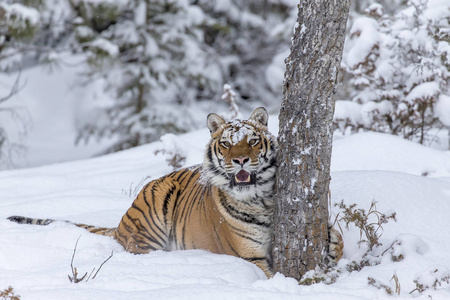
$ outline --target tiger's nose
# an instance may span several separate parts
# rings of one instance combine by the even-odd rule
[[[240,158],[235,158],[234,157],[233,162],[238,164],[242,166],[249,161],[249,158],[247,157],[238,157]]]

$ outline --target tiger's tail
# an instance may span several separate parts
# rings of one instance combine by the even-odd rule
[[[9,220],[13,222],[20,224],[38,225],[45,226],[60,220],[46,219],[42,219],[32,218],[20,216],[13,216],[6,218]],[[89,232],[100,235],[111,236],[113,237],[116,230],[116,228],[112,228],[100,227],[90,225],[75,223],[68,221],[62,221],[68,223],[69,223],[86,230]]]

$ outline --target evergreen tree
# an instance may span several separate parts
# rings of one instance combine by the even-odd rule
[[[427,11],[427,1],[417,0],[410,1],[408,7],[393,15],[386,14],[381,4],[374,4],[367,8],[364,15],[354,20],[344,58],[344,68],[349,96],[354,103],[338,102],[335,115],[336,127],[344,130],[349,127],[356,131],[362,129],[391,133],[424,143],[430,129],[443,127],[435,108],[441,98],[449,95],[450,45],[449,24],[450,12],[444,9],[438,14]],[[441,109],[450,109],[447,105]]]
[[[197,118],[199,111],[207,112],[214,106],[220,105],[223,84],[227,83],[237,92],[236,100],[245,111],[262,104],[271,107],[277,107],[281,92],[280,86],[273,83],[274,75],[269,71],[274,55],[285,48],[290,38],[284,28],[292,28],[293,20],[289,18],[293,4],[288,1],[269,0],[261,1],[222,1],[128,0],[113,1],[65,0],[14,1],[8,0],[0,8],[4,16],[0,40],[0,67],[2,71],[13,72],[43,63],[57,64],[63,54],[84,58],[89,70],[80,76],[78,84],[86,89],[85,99],[80,99],[81,113],[78,117],[79,141],[95,137],[99,138],[112,137],[116,142],[107,152],[128,148],[155,140],[167,132],[180,133],[204,123]],[[96,93],[101,93],[102,102],[95,101]]]
[[[96,136],[117,136],[119,141],[108,151],[117,151],[152,141],[167,132],[178,133],[192,127],[190,115],[183,106],[196,99],[201,91],[213,85],[217,86],[215,77],[216,71],[214,65],[209,64],[209,56],[201,49],[202,33],[198,26],[203,22],[203,14],[201,10],[184,1],[153,1],[132,0],[120,2],[103,2],[81,1],[74,7],[82,17],[75,31],[78,41],[87,55],[92,72],[89,76],[89,80],[98,82],[110,96],[112,102],[103,107],[97,107],[98,114],[94,114],[81,131],[81,137]]]
[[[72,52],[71,44],[72,30],[73,30],[72,21],[74,14],[68,2],[66,1],[47,0],[31,1],[22,0],[18,1],[8,0],[0,4],[0,71],[7,72],[16,72],[33,66],[58,62],[58,54],[64,52]]]
[[[126,2],[80,1],[74,7],[82,19],[77,25],[75,33],[82,48],[88,55],[88,60],[92,68],[91,80],[101,82],[112,100],[105,106],[99,107],[81,130],[80,139],[92,136],[115,136],[119,140],[109,151],[120,150],[152,141],[169,132],[178,133],[194,128],[197,124],[195,114],[203,107],[211,107],[210,101],[220,102],[223,83],[228,83],[236,90],[238,101],[250,102],[247,106],[253,106],[257,103],[273,103],[280,91],[272,91],[264,73],[285,37],[274,33],[273,27],[287,16],[290,7],[278,1],[250,1],[246,2],[232,1],[153,1],[131,0]]]

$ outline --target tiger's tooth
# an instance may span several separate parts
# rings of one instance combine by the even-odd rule
[[[235,174],[235,181],[238,183],[243,183],[241,182],[249,183],[251,181],[251,177],[249,176],[244,180],[239,180],[237,176]]]

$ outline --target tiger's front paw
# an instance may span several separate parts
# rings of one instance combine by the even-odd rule
[[[327,260],[330,265],[334,265],[340,260],[343,255],[343,252],[344,244],[342,236],[334,227],[330,226],[329,227],[329,232],[328,230],[329,238],[328,251]]]

